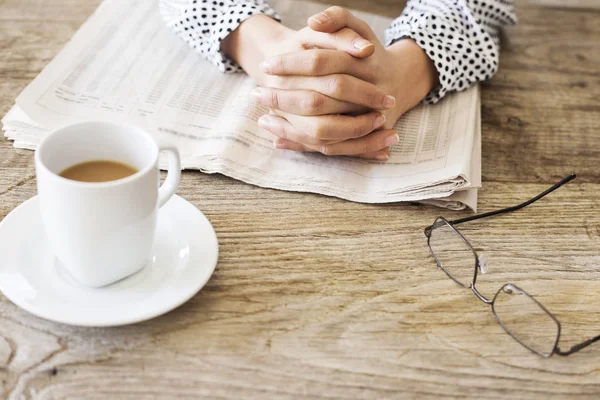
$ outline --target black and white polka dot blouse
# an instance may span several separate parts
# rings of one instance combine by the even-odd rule
[[[439,74],[440,84],[425,97],[424,102],[435,103],[448,92],[465,89],[477,82],[489,79],[497,71],[500,41],[499,35],[502,28],[515,23],[514,0],[409,0],[402,14],[397,18],[386,31],[386,47],[407,36],[416,41],[433,61]],[[279,20],[277,13],[263,0],[159,0],[160,10],[168,26],[193,48],[224,72],[238,72],[242,69],[220,51],[220,42],[243,21],[253,15],[261,13]]]

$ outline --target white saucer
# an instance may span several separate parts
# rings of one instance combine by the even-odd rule
[[[0,289],[7,298],[20,307],[41,318],[63,323],[82,326],[114,326],[135,323],[155,317],[174,309],[194,296],[206,283],[214,272],[218,257],[218,242],[211,224],[199,210],[187,201],[174,195],[171,200],[159,210],[153,261],[139,272],[112,285],[101,288],[88,288],[74,281],[56,262],[50,251],[41,221],[38,196],[30,199],[11,212],[0,224]]]

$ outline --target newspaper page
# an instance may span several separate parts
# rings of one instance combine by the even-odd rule
[[[255,185],[286,190],[313,192],[368,203],[429,200],[434,204],[453,208],[476,207],[476,188],[480,186],[480,124],[478,120],[479,87],[450,95],[435,106],[418,106],[402,117],[395,126],[400,138],[387,162],[370,161],[351,157],[334,157],[274,149],[272,135],[258,127],[256,120],[268,111],[253,102],[249,93],[255,84],[246,74],[222,74],[171,32],[163,22],[156,1],[140,0],[105,0],[65,47],[17,99],[17,104],[3,120],[6,135],[15,141],[16,146],[34,148],[49,130],[81,120],[103,120],[124,121],[142,126],[154,135],[159,142],[168,142],[180,148],[184,168],[198,169],[208,173],[221,173]],[[321,4],[288,1],[277,1],[277,7],[285,21],[296,27],[304,26],[307,17],[323,9]],[[391,20],[363,13],[356,13],[370,24],[380,36]]]

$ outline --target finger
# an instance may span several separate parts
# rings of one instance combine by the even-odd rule
[[[375,47],[373,43],[365,39],[356,32],[350,29],[342,28],[333,33],[325,33],[306,28],[298,32],[299,37],[302,46],[306,49],[310,49],[316,47],[327,49],[338,50],[346,52],[354,57],[363,58],[370,56],[375,51]]]
[[[317,148],[293,142],[285,139],[277,138],[274,142],[275,147],[279,149],[283,149],[295,151],[306,152],[318,152]],[[352,155],[354,157],[377,160],[380,161],[387,161],[390,156],[390,149],[387,147],[379,151],[371,152],[362,154]]]
[[[374,81],[375,77],[371,68],[365,63],[344,52],[335,50],[314,49],[278,55],[267,60],[268,68],[265,72],[271,75],[288,76],[292,75],[299,76],[320,76],[336,74],[344,74],[351,75],[370,82]]]
[[[385,161],[389,160],[391,152],[390,148],[388,147],[378,151],[355,155],[357,157],[369,159],[374,159],[380,161]]]
[[[276,115],[264,115],[259,118],[258,123],[260,127],[267,130],[278,137],[282,139],[301,144],[319,146],[329,144],[334,142],[317,139],[300,131],[291,124],[284,118]]]
[[[336,143],[326,144],[319,146],[318,150],[323,154],[328,155],[351,155],[368,154],[380,151],[386,148],[397,144],[399,140],[398,134],[393,130],[380,130],[360,138],[343,141]]]
[[[275,147],[279,149],[283,149],[288,150],[304,152],[317,152],[317,150],[302,144],[281,138],[277,138],[274,142]]]
[[[396,99],[392,96],[388,95],[381,89],[375,85],[350,75],[340,74],[313,77],[293,76],[278,79],[274,79],[270,86],[280,89],[299,89],[312,90],[323,94],[335,99],[364,106],[376,110],[383,110],[392,108],[395,104]]]
[[[347,10],[338,6],[333,6],[318,14],[311,16],[308,20],[308,26],[313,30],[320,32],[325,32],[330,33],[335,32],[345,27],[354,31],[369,41],[376,41],[377,37],[368,24],[355,16]]]
[[[320,147],[316,147],[311,145],[305,145],[290,141],[285,139],[277,138],[274,142],[275,147],[279,149],[283,149],[295,151],[308,152],[320,152]],[[385,161],[389,160],[390,156],[390,151],[389,147],[386,147],[381,150],[358,154],[342,154],[344,155],[368,159],[372,159],[380,161]]]
[[[334,99],[317,92],[309,90],[289,90],[260,87],[256,87],[251,92],[255,102],[264,106],[299,115],[311,116],[331,114],[354,113],[365,113],[369,111],[362,106]]]
[[[385,122],[385,116],[378,112],[373,112],[356,116],[342,115],[302,116],[275,110],[275,114],[285,118],[299,132],[320,140],[335,140],[337,141],[358,138],[364,136],[381,127]]]

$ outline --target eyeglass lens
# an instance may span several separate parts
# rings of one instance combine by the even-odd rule
[[[464,287],[469,287],[474,277],[474,270],[476,262],[476,255],[472,249],[457,231],[450,226],[444,219],[438,219],[432,226],[432,228],[429,239],[429,246],[435,258],[440,266],[451,278]]]
[[[525,292],[514,285],[509,283],[502,287],[495,297],[492,305],[494,314],[500,323],[507,332],[531,350],[541,355],[547,356],[551,355],[556,345],[560,329],[558,323],[541,305]]]

